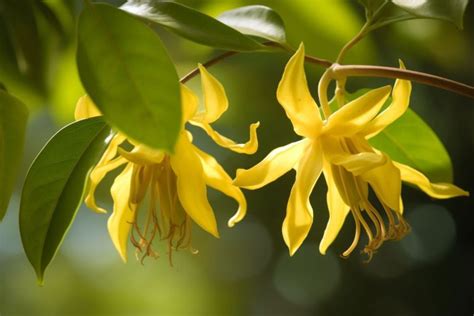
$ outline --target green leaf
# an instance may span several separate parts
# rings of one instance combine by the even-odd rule
[[[181,108],[179,79],[173,64],[157,34],[150,28],[136,18],[121,10],[105,4],[88,4],[79,18],[77,60],[80,77],[87,92],[109,123],[125,134],[137,141],[153,148],[172,151],[180,129],[181,121]]]
[[[100,116],[71,123],[63,128],[52,137],[34,160],[29,170],[25,181],[21,198],[20,211],[20,231],[24,250],[38,277],[38,281],[42,284],[45,270],[54,257],[74,219],[83,197],[86,178],[92,166],[97,162],[106,146],[109,139],[110,129]]]
[[[126,11],[151,21],[167,28],[181,36],[190,40],[201,44],[226,50],[243,51],[253,51],[266,48],[265,47],[249,37],[213,18],[189,7],[173,2],[154,0],[130,0],[120,7]]]
[[[393,23],[408,20],[422,18],[441,20],[451,22],[461,29],[463,28],[463,16],[469,0],[358,0],[365,7],[367,20],[370,21],[371,26],[368,30],[372,30]]]
[[[223,12],[217,19],[220,21],[244,34],[250,35],[258,37],[282,44],[286,44],[286,36],[284,23],[280,15],[268,7],[260,5],[250,5]]]
[[[411,14],[417,17],[444,20],[455,24],[458,28],[463,29],[463,16],[469,0],[392,0],[393,4],[401,8]]]
[[[452,164],[448,152],[434,131],[413,111],[409,109],[406,113],[376,136],[369,141],[376,148],[388,154],[392,160],[408,165],[420,171],[428,177],[431,181],[438,182],[452,182],[453,178]]]
[[[19,171],[20,164],[22,157],[24,144],[25,132],[28,116],[28,111],[26,106],[16,98],[12,96],[2,89],[0,89],[0,181],[1,185],[0,194],[0,221],[2,220],[6,212],[14,187]]]

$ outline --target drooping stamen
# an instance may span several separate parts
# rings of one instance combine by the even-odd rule
[[[351,212],[353,216],[355,223],[355,231],[354,238],[349,248],[344,251],[341,256],[344,258],[348,258],[349,256],[357,246],[358,242],[359,242],[361,229],[360,228],[360,222],[358,221],[354,212]]]

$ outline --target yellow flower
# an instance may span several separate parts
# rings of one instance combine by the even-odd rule
[[[403,209],[401,197],[401,180],[417,186],[430,196],[441,199],[469,194],[454,185],[443,183],[432,183],[420,172],[408,166],[393,161],[385,154],[372,147],[367,140],[377,134],[403,114],[408,107],[411,88],[410,82],[405,80],[397,80],[392,91],[392,103],[381,112],[382,106],[389,96],[392,87],[386,86],[372,90],[343,106],[323,121],[318,107],[309,91],[304,70],[304,48],[302,44],[293,57],[289,60],[277,90],[278,101],[282,105],[296,132],[303,139],[274,150],[258,164],[248,170],[238,169],[234,184],[246,189],[257,189],[275,180],[293,168],[296,172],[296,178],[290,194],[282,230],[284,240],[289,249],[290,255],[294,254],[301,245],[308,234],[313,221],[313,209],[309,201],[310,195],[321,173],[323,173],[328,187],[327,202],[329,213],[329,220],[319,247],[320,253],[325,254],[327,249],[337,236],[348,214],[352,213],[356,228],[354,241],[342,255],[347,256],[357,247],[362,228],[368,236],[368,243],[364,249],[370,259],[373,253],[385,240],[402,238],[410,228],[402,217]],[[369,200],[369,186],[375,194],[388,222],[388,227],[379,211]]]
[[[119,132],[115,135],[98,163],[90,173],[88,189],[85,202],[88,207],[100,213],[107,212],[97,205],[95,199],[95,190],[107,173],[124,165],[126,166],[116,178],[111,188],[111,194],[113,201],[113,211],[108,221],[108,230],[114,244],[123,260],[127,261],[127,246],[129,237],[143,259],[147,256],[157,256],[151,245],[155,238],[167,240],[169,256],[174,249],[186,248],[191,249],[191,219],[213,236],[218,237],[218,232],[215,216],[207,197],[207,185],[235,199],[239,205],[239,209],[227,223],[231,227],[245,216],[247,207],[245,198],[240,189],[232,184],[232,180],[215,159],[192,144],[192,135],[184,129],[187,122],[200,127],[219,145],[239,153],[253,154],[258,148],[256,132],[259,123],[255,123],[250,126],[250,140],[244,144],[238,144],[216,132],[210,124],[215,121],[227,110],[228,102],[223,86],[199,64],[201,76],[205,110],[198,113],[198,99],[189,88],[181,84],[181,98],[183,110],[182,128],[173,154],[149,148],[130,139]],[[80,99],[76,108],[76,120],[94,116],[101,115],[89,98],[85,96]],[[139,218],[139,208],[145,201],[148,195],[148,212]],[[121,145],[127,142],[134,147],[131,151],[126,151]],[[138,224],[140,220],[144,221],[143,225]]]

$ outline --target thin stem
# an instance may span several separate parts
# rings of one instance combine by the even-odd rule
[[[382,66],[358,65],[333,65],[333,74],[335,79],[347,77],[371,77],[394,78],[409,80],[436,87],[443,89],[472,98],[474,98],[474,87],[469,85],[434,75],[416,71]]]
[[[366,31],[370,25],[371,21],[367,21],[360,30],[358,34],[347,43],[346,44],[340,51],[336,60],[336,63],[341,63],[347,51],[360,41],[364,36],[366,33]]]
[[[420,72],[390,67],[365,65],[338,65],[328,60],[322,59],[312,56],[306,55],[304,60],[310,63],[322,66],[326,68],[333,67],[332,74],[336,80],[351,76],[360,77],[371,77],[396,78],[409,80],[447,90],[455,93],[469,97],[474,99],[474,87],[469,85],[442,77]],[[204,63],[203,66],[208,67],[214,65],[227,58],[235,55],[240,52],[229,51],[221,54]],[[197,67],[180,79],[180,83],[185,83],[199,74],[199,69]],[[275,43],[264,43],[269,46],[279,47],[285,49],[282,45]]]
[[[224,53],[217,56],[202,64],[206,68],[216,64],[225,59],[234,55],[238,54],[238,52],[234,51],[228,51]],[[183,84],[190,80],[199,74],[199,68],[194,68],[194,69],[181,78],[180,81]]]

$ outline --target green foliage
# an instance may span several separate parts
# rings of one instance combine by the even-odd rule
[[[45,269],[54,257],[64,238],[75,216],[83,197],[87,174],[100,157],[107,144],[110,129],[101,118],[96,117],[79,121],[69,124],[52,137],[38,155],[32,164],[25,181],[21,198],[20,213],[20,229],[23,246],[26,254],[36,272],[39,282],[42,283]]]
[[[410,166],[420,171],[428,177],[431,181],[438,182],[446,182],[451,183],[453,179],[452,162],[446,149],[436,134],[423,119],[422,119],[413,111],[409,109],[406,113],[376,136],[370,140],[371,144],[378,149],[386,153],[394,160]]]
[[[156,23],[169,29],[183,37],[198,43],[222,49],[240,51],[253,51],[266,48],[251,38],[207,15],[186,6],[173,2],[150,0],[130,0],[120,7],[126,11]]]
[[[77,60],[80,77],[87,92],[110,124],[137,141],[154,148],[172,151],[180,129],[181,121],[181,109],[179,80],[174,66],[157,34],[138,19],[123,11],[108,5],[100,4],[94,5],[88,4],[79,18]]]
[[[452,0],[448,1],[442,0],[420,0],[416,1],[410,0],[358,0],[366,9],[366,16],[371,25],[370,29],[375,29],[385,25],[401,21],[420,18],[436,19],[451,22],[461,29],[463,28],[463,16],[469,0]]]
[[[0,84],[0,179],[1,183],[0,194],[0,221],[2,220],[7,210],[10,198],[12,194],[17,177],[23,152],[25,132],[28,116],[28,112],[26,106],[17,99],[1,89]]]
[[[238,8],[224,12],[217,19],[244,34],[250,35],[258,37],[282,44],[286,44],[286,37],[284,23],[281,17],[274,11],[268,7],[260,5],[252,5]]]

